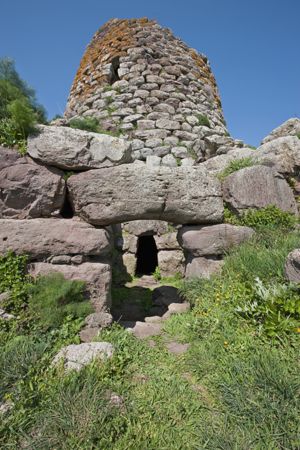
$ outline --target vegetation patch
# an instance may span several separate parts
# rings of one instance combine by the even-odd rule
[[[270,205],[266,207],[258,210],[256,209],[250,209],[246,211],[239,217],[232,212],[228,207],[225,207],[224,212],[224,218],[225,222],[235,225],[249,226],[257,230],[271,229],[278,228],[289,230],[293,229],[298,222],[297,218],[294,214],[287,212],[283,211],[274,205]]]
[[[188,449],[296,449],[300,446],[298,425],[300,384],[299,377],[299,286],[286,283],[284,275],[284,265],[288,252],[300,246],[300,233],[279,228],[259,230],[251,240],[231,250],[226,257],[222,272],[209,280],[196,279],[181,283],[181,292],[193,307],[190,312],[173,316],[164,322],[162,335],[151,338],[151,347],[146,340],[137,340],[133,335],[116,324],[100,333],[95,340],[112,343],[115,349],[112,359],[102,362],[94,362],[80,371],[64,375],[61,367],[51,368],[52,358],[62,346],[79,342],[77,334],[81,326],[85,312],[77,319],[72,315],[65,316],[60,324],[53,327],[43,326],[42,299],[52,296],[64,305],[66,296],[82,298],[80,292],[76,289],[48,288],[46,281],[40,284],[34,302],[30,288],[27,302],[33,307],[23,309],[15,320],[0,324],[0,402],[10,401],[13,407],[0,418],[0,448],[67,449],[168,449],[177,448]],[[23,260],[10,255],[5,269],[0,265],[3,282],[1,290],[24,283]],[[171,354],[165,347],[170,340],[189,344],[189,349],[182,355]],[[127,301],[132,288],[113,291],[113,297],[120,303]],[[142,291],[136,285],[136,300],[141,299]],[[33,314],[37,304],[38,319]]]
[[[244,168],[253,166],[255,164],[252,159],[251,157],[247,157],[239,159],[233,160],[228,164],[228,165],[222,172],[218,174],[218,178],[222,181],[228,176],[237,171]]]
[[[26,142],[28,135],[35,132],[35,127],[37,123],[46,123],[46,116],[44,108],[36,102],[35,91],[27,85],[25,81],[21,79],[15,68],[14,62],[6,57],[0,60],[0,145],[7,146],[13,148],[17,148],[21,154],[26,154]]]
[[[206,115],[198,114],[197,116],[198,122],[198,126],[205,126],[209,128],[211,127],[208,117]]]

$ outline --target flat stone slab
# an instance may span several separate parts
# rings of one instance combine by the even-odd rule
[[[27,254],[31,258],[42,258],[47,256],[62,255],[74,255],[78,254],[85,255],[106,255],[110,252],[111,248],[110,240],[108,231],[104,229],[97,229],[82,221],[70,219],[42,219],[22,220],[0,219],[0,254],[4,254],[10,250],[18,254]]]
[[[149,219],[162,220],[174,223],[217,223],[222,221],[223,215],[223,205],[220,181],[210,176],[206,170],[200,167],[174,168],[165,167],[151,168],[130,164],[116,167],[90,171],[71,176],[67,181],[71,202],[76,214],[88,222],[95,225],[109,225],[139,219]]]
[[[28,137],[28,154],[36,160],[48,165],[64,169],[75,170],[81,170],[95,168],[111,167],[115,165],[127,163],[131,161],[131,144],[126,140],[104,134],[95,133],[67,127],[49,126],[39,125],[39,134]]]
[[[160,335],[162,331],[162,324],[160,323],[154,323],[136,322],[135,326],[132,328],[132,332],[135,337],[139,339],[145,339],[149,337]]]
[[[173,342],[169,342],[165,345],[168,351],[171,353],[178,355],[182,354],[188,351],[190,344],[186,343],[186,344],[179,343],[175,341],[171,341]]]
[[[57,365],[62,360],[64,364],[65,371],[75,370],[80,371],[83,367],[87,365],[92,361],[96,359],[101,360],[110,359],[113,355],[114,349],[112,344],[105,342],[93,342],[91,343],[73,344],[66,347],[62,348],[54,358],[52,364]]]

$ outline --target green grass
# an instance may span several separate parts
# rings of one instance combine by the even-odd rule
[[[205,115],[198,114],[197,117],[198,121],[198,125],[201,126],[205,126],[209,128],[211,127],[208,117]]]
[[[284,232],[279,229],[258,234],[250,241],[229,252],[222,273],[209,280],[192,280],[185,283],[175,277],[169,282],[180,283],[182,292],[194,307],[189,313],[173,316],[164,322],[162,335],[150,339],[156,344],[149,347],[147,340],[140,341],[116,324],[100,333],[96,340],[110,342],[116,348],[112,359],[101,363],[93,363],[80,372],[63,375],[61,367],[54,369],[50,364],[54,354],[64,345],[78,342],[77,334],[83,320],[66,317],[60,327],[44,332],[30,323],[24,328],[25,316],[6,326],[5,332],[0,332],[0,345],[3,350],[0,359],[0,396],[13,402],[14,408],[0,420],[0,448],[60,449],[147,450],[191,449],[260,450],[298,449],[300,445],[299,435],[299,340],[294,328],[289,329],[278,327],[274,336],[265,326],[267,313],[244,314],[239,308],[255,297],[260,308],[265,305],[259,296],[255,280],[258,276],[270,294],[273,288],[286,285],[289,301],[292,295],[289,287],[284,278],[284,262],[289,250],[300,246],[300,232]],[[120,304],[131,298],[148,303],[151,290],[142,291],[134,287],[114,289],[113,300]],[[168,352],[165,343],[173,340],[190,345],[187,353],[177,356]],[[122,399],[121,406],[116,406],[110,400],[112,392]],[[290,312],[285,320],[293,320]]]
[[[247,157],[239,159],[233,160],[228,164],[228,165],[222,172],[218,174],[218,178],[222,181],[228,176],[237,171],[244,168],[253,166],[255,164],[252,159],[251,157]]]

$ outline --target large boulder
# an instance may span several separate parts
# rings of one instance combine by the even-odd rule
[[[203,257],[195,257],[192,255],[188,255],[186,263],[185,278],[204,278],[208,279],[214,274],[221,272],[222,266],[225,261],[216,259]]]
[[[74,265],[60,265],[41,262],[37,262],[29,265],[28,269],[31,276],[35,277],[48,275],[54,273],[61,273],[67,280],[80,280],[86,282],[86,295],[90,298],[95,311],[99,312],[108,310],[111,305],[111,296],[110,292],[111,280],[111,268],[109,264],[94,262],[86,262],[76,266]]]
[[[72,344],[62,348],[53,359],[53,366],[58,365],[61,361],[66,372],[73,370],[80,371],[83,367],[87,365],[94,360],[104,360],[112,358],[114,350],[114,346],[110,343],[104,342],[90,342],[92,343]]]
[[[262,144],[264,144],[280,137],[287,136],[294,136],[298,134],[300,134],[300,119],[298,118],[291,118],[285,122],[278,127],[273,130],[270,134],[263,139]]]
[[[217,224],[219,225],[205,226],[185,226],[180,229],[178,233],[178,240],[183,249],[189,254],[199,257],[203,256],[222,255],[228,251],[232,247],[240,244],[253,236],[254,232],[251,228],[247,227],[230,225],[231,224]]]
[[[300,167],[300,139],[295,136],[289,136],[285,137],[280,137],[265,143],[258,148],[255,152],[253,160],[260,164],[269,166],[274,168],[276,171],[286,175],[291,175],[298,172]]]
[[[258,165],[245,168],[233,173],[226,178],[223,183],[223,193],[224,199],[234,212],[241,213],[248,209],[258,209],[263,208],[269,205],[274,205],[284,211],[298,214],[296,202],[291,189],[286,180],[278,173],[274,169],[264,166]]]
[[[63,178],[63,174],[60,170],[53,168],[48,168],[42,165],[36,164],[30,157],[21,157],[14,149],[5,149],[1,146],[0,151],[0,218],[8,218],[21,219],[47,217],[58,215],[63,206],[65,195],[65,182]]]
[[[18,254],[28,254],[31,259],[42,259],[50,256],[59,255],[81,255],[104,256],[111,251],[110,238],[108,231],[104,229],[97,229],[84,222],[78,220],[64,219],[44,219],[22,220],[0,219],[0,254],[3,254],[10,250]]]
[[[41,125],[39,128],[39,133],[28,138],[28,152],[31,157],[43,163],[64,169],[73,170],[79,170],[108,167],[129,162],[131,161],[131,144],[126,140],[104,134],[95,133],[66,127],[49,126]]]
[[[288,254],[285,265],[285,274],[287,279],[292,282],[300,283],[300,249],[296,249],[294,250]]]
[[[207,171],[198,167],[182,168],[159,167],[150,169],[145,166],[138,166],[132,164],[92,171],[71,176],[68,181],[71,202],[76,213],[86,221],[95,225],[106,225],[139,219],[155,219],[178,223],[216,223],[221,221],[223,216],[223,206],[220,183],[217,179],[210,177]]]

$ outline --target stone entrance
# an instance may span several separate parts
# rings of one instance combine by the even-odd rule
[[[153,274],[158,266],[158,252],[156,244],[153,235],[147,236],[140,236],[137,242],[136,265],[136,275],[138,276],[145,275],[149,275]]]

